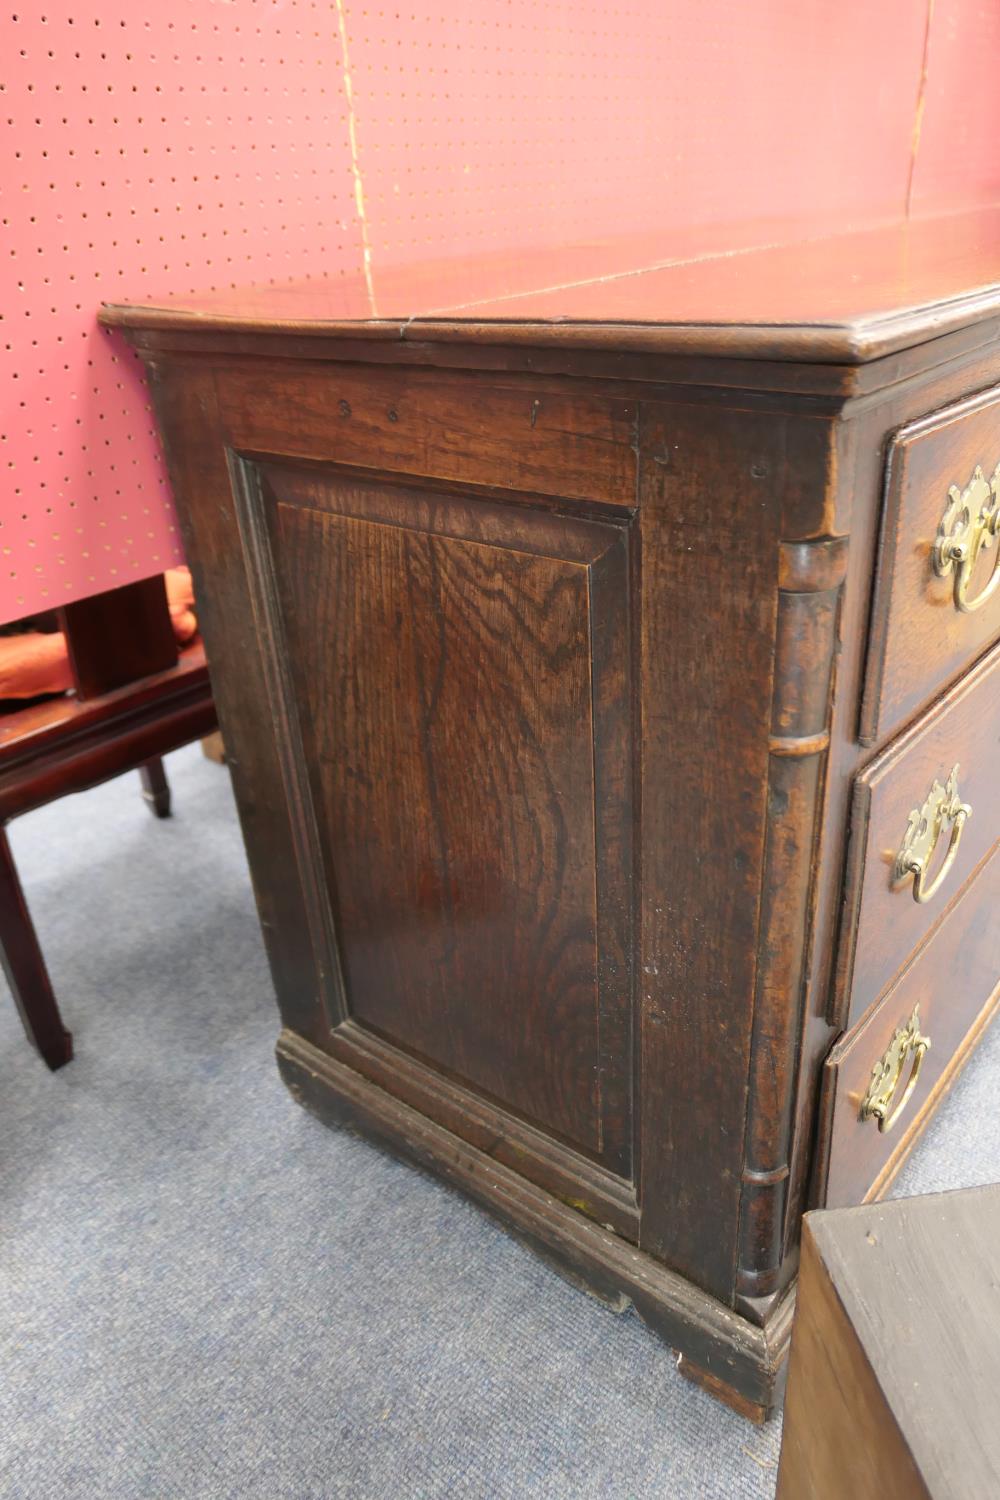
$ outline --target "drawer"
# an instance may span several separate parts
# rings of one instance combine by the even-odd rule
[[[955,678],[1000,635],[1000,547],[997,526],[1000,479],[1000,389],[995,389],[900,429],[888,449],[885,501],[871,626],[869,656],[859,733],[863,745],[884,740]],[[971,575],[951,555],[951,549],[972,546],[979,550]]]
[[[851,1025],[866,1012],[922,942],[1000,837],[1000,650],[994,651],[913,728],[867,766],[857,777],[854,789],[834,1015]],[[904,866],[916,860],[925,868],[921,876],[905,874]],[[958,810],[959,803],[972,811],[967,818]]]
[[[821,1110],[824,1170],[820,1173],[821,1202],[837,1207],[877,1195],[886,1185],[946,1085],[981,1032],[1000,996],[1000,855],[991,858],[959,902],[950,911],[929,942],[870,1017],[866,1018],[835,1046],[825,1064]],[[880,1092],[886,1110],[885,1129],[871,1109]],[[930,1040],[929,1048],[921,1058],[921,1038]],[[904,1100],[909,1081],[913,1089]]]

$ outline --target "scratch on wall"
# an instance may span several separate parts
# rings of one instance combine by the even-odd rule
[[[928,72],[929,49],[935,0],[927,0],[927,7],[922,60],[911,140],[910,156],[905,205],[905,218],[910,218],[916,165],[925,106]]]
[[[372,318],[378,316],[373,280],[371,248],[362,174],[360,168],[357,143],[357,134],[349,51],[344,8],[344,0],[336,0],[336,6],[341,47],[344,86],[348,112],[348,128],[351,164],[356,206],[361,232],[364,274]]]

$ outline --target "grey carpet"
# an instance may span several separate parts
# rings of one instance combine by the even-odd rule
[[[272,1063],[276,1018],[226,774],[191,748],[169,758],[176,817],[158,826],[145,811],[133,776],[43,810],[13,825],[13,845],[78,1056],[53,1077],[25,1044],[8,997],[0,993],[0,1471],[7,1499],[304,1500],[428,1500],[446,1496],[488,1500],[772,1496],[780,1427],[754,1430],[682,1380],[670,1355],[631,1313],[617,1317],[568,1285],[457,1195],[346,1133],[324,1129],[289,1099]],[[909,1193],[990,1180],[1000,1159],[1000,1031],[983,1044],[897,1189]]]

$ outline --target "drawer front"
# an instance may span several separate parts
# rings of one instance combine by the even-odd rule
[[[873,745],[895,731],[1000,636],[1000,537],[998,530],[1000,479],[1000,390],[996,389],[900,429],[890,444],[887,461],[886,495],[872,620],[869,662],[860,723],[860,742]],[[975,566],[955,560],[962,550],[977,552]]]
[[[852,1025],[871,1007],[909,958],[927,939],[945,911],[1000,837],[1000,651],[994,651],[924,719],[861,772],[855,783],[835,1015]]]
[[[835,1046],[825,1066],[822,1118],[826,1126],[826,1206],[844,1205],[877,1195],[886,1185],[933,1108],[936,1090],[951,1077],[986,1023],[1000,995],[1000,855],[993,856],[923,950],[874,1013]],[[929,1040],[929,1048],[923,1053],[922,1040]],[[877,1115],[885,1115],[882,1129]]]

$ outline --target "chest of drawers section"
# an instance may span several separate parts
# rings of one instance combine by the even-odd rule
[[[910,721],[854,777],[848,859],[831,1015],[847,1028],[825,1064],[815,1193],[818,1201],[834,1207],[879,1196],[888,1184],[1000,1002],[1000,547],[1000,396],[991,389],[905,425],[889,439],[881,533],[859,738],[867,740]]]
[[[682,1354],[681,1370],[756,1418],[773,1406],[789,1335],[799,1216],[811,1191],[865,1194],[886,1177],[878,1118],[855,1095],[903,1021],[938,1030],[914,1083],[935,1094],[986,1012],[990,946],[969,904],[991,888],[992,595],[972,614],[992,540],[963,574],[961,624],[926,672],[906,675],[899,612],[917,545],[925,572],[935,537],[903,535],[915,501],[925,411],[953,407],[1000,375],[1000,361],[959,333],[860,362],[852,340],[802,327],[791,342],[768,328],[639,331],[618,326],[344,326],[125,309],[111,311],[146,359],[206,632],[215,690],[282,1019],[278,1065],[295,1096],[327,1120],[346,1120],[468,1191],[571,1275],[619,1305],[628,1300]],[[935,787],[952,796],[920,881],[888,866]],[[943,1027],[929,974],[964,962],[969,981],[966,1007]],[[895,431],[913,435],[890,467],[891,506],[883,511],[882,459]]]

